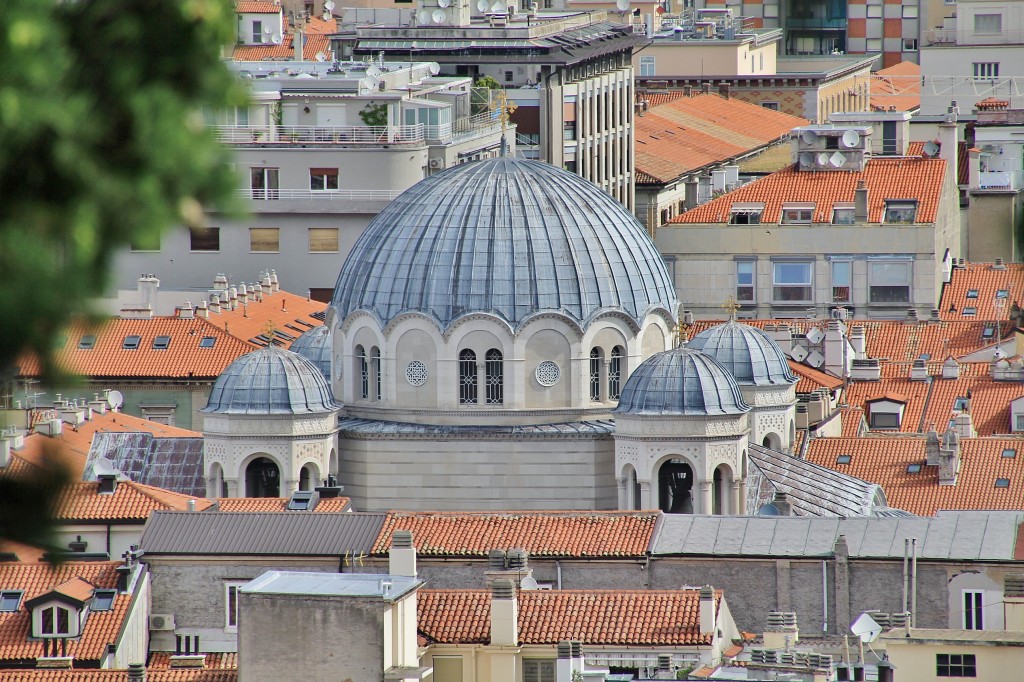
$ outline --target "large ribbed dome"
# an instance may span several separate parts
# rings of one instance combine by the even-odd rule
[[[626,382],[617,407],[613,412],[617,414],[671,415],[738,415],[749,411],[736,382],[726,369],[708,355],[688,348],[675,348],[652,356],[639,365]]]
[[[326,325],[315,327],[304,332],[290,345],[289,350],[306,358],[319,368],[321,372],[329,382],[331,378],[331,356],[332,346],[331,329]]]
[[[788,385],[797,381],[781,348],[762,330],[733,320],[703,331],[695,336],[687,345],[691,349],[699,350],[713,357],[730,372],[740,385]]]
[[[242,356],[229,365],[215,381],[204,413],[241,414],[302,414],[332,412],[338,408],[326,379],[312,362],[295,353],[275,347],[267,347]]]
[[[490,311],[516,326],[536,311],[561,311],[584,325],[601,310],[623,311],[639,325],[650,310],[659,309],[674,315],[676,304],[675,291],[662,258],[641,225],[624,207],[591,183],[574,174],[540,162],[503,157],[458,166],[421,181],[390,203],[366,228],[343,265],[332,300],[341,320],[360,308],[375,314],[383,325],[404,312],[417,311],[433,317],[445,328],[461,314]]]

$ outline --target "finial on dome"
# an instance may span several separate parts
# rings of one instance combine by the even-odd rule
[[[742,308],[731,294],[722,305],[721,307],[728,312],[730,321],[735,321],[737,311]]]
[[[488,109],[497,116],[501,124],[500,156],[505,156],[507,153],[507,148],[506,129],[512,113],[518,108],[515,102],[508,99],[505,89],[502,89],[494,94],[493,101],[488,105]]]

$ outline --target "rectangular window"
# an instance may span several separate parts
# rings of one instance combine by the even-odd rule
[[[215,347],[216,341],[216,337],[208,336],[203,336],[199,343],[199,348],[211,348]]]
[[[999,62],[982,62],[980,63],[973,63],[973,77],[976,79],[984,79],[999,78]]]
[[[852,207],[833,207],[832,224],[837,225],[851,225],[855,224],[855,209]]]
[[[760,105],[764,108],[775,111],[779,111],[779,101],[762,101]]]
[[[852,277],[852,261],[834,261],[831,263],[832,269],[832,302],[845,304],[851,302]]]
[[[169,347],[171,341],[171,337],[164,335],[154,337],[152,344],[152,348],[155,350],[167,350]]]
[[[225,582],[225,630],[229,632],[237,632],[238,618],[238,589],[246,583],[243,581]]]
[[[909,303],[912,268],[911,262],[907,261],[883,262],[869,262],[869,303]]]
[[[512,71],[505,71],[504,74],[504,81],[507,83],[512,83],[514,79],[514,72]]]
[[[0,612],[17,612],[23,593],[22,591],[2,591],[0,594]]]
[[[563,124],[563,139],[567,141],[577,140],[576,121],[565,121]]]
[[[656,56],[640,56],[639,60],[640,72],[640,77],[652,77],[656,75]]]
[[[866,52],[870,53],[874,53],[881,52],[883,43],[881,38],[868,38],[866,41]],[[870,10],[870,6],[868,9]]]
[[[189,228],[190,236],[190,250],[193,252],[219,252],[220,248],[220,228],[214,227],[194,227]]]
[[[1014,431],[1020,432],[1024,431],[1024,414],[1019,414],[1015,416],[1015,426]]]
[[[262,21],[252,21],[252,42],[258,44],[263,42],[262,25]]]
[[[1002,14],[974,14],[974,32],[985,34],[1000,33],[1002,26]]]
[[[781,224],[808,224],[812,222],[814,207],[813,205],[790,206],[784,205],[782,209],[782,215]]]
[[[788,303],[792,302],[807,303],[813,301],[812,290],[812,282],[813,262],[775,262],[773,266],[773,301]]]
[[[279,252],[279,228],[250,228],[250,252]]]
[[[879,413],[870,413],[869,427],[877,429],[898,429],[900,426],[898,413],[883,412]]]
[[[905,4],[901,6],[902,18],[907,19],[917,19],[919,14],[917,5],[907,5]]]
[[[57,606],[53,606],[42,609],[41,616],[41,634],[51,636],[70,635],[70,610]]]
[[[107,611],[111,610],[117,594],[115,590],[95,590],[93,600],[90,606],[90,610],[95,612],[102,611]]]
[[[337,253],[339,250],[339,232],[338,228],[308,228],[308,250],[312,253]]]
[[[753,209],[739,209],[733,208],[730,215],[730,224],[745,225],[751,225],[760,224],[763,208]]]
[[[954,655],[952,654],[936,654],[936,677],[977,677],[975,655],[971,654]]]
[[[257,200],[276,200],[279,196],[279,169],[267,167],[252,167],[250,170],[250,186],[252,199]]]
[[[984,630],[983,609],[984,592],[981,590],[963,590],[963,626],[965,630]]]
[[[83,335],[79,341],[78,345],[78,349],[82,349],[89,350],[95,347],[96,338],[95,335]]]
[[[868,5],[867,8],[867,18],[882,18],[882,5]]]
[[[754,273],[754,261],[736,261],[736,268],[737,283],[736,292],[736,299],[740,302],[754,302],[755,298]]]
[[[903,52],[912,52],[918,50],[918,40],[915,38],[903,38]]]
[[[556,661],[552,659],[531,659],[523,658],[523,682],[556,682]]]
[[[139,347],[141,340],[141,336],[137,335],[129,335],[124,338],[122,348],[129,350],[135,350]]]
[[[885,200],[884,224],[913,224],[916,218],[917,202],[913,200]]]
[[[331,191],[339,189],[339,177],[337,168],[310,168],[310,189],[313,191]]]

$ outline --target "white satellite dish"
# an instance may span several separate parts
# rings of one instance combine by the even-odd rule
[[[846,156],[840,152],[836,151],[829,159],[829,163],[834,167],[839,168],[843,166],[846,162]]]
[[[335,3],[331,0],[327,0],[324,4],[324,9],[328,11],[332,11],[335,7]]]
[[[118,472],[111,461],[104,457],[98,457],[93,464],[93,472],[96,477],[105,476],[115,476]]]
[[[630,0],[617,0],[616,5],[619,11],[625,12],[629,10],[630,6]]]
[[[263,29],[263,34],[268,36],[272,34],[273,30],[271,26],[268,26]]]
[[[860,136],[855,130],[848,130],[843,133],[841,138],[844,146],[848,148],[856,147],[860,141]]]
[[[539,586],[536,580],[531,576],[525,576],[520,582],[520,586],[522,590],[537,590]]]
[[[830,155],[824,152],[818,154],[816,158],[817,162],[817,165],[821,166],[825,166],[829,164]]]
[[[425,25],[430,23],[430,12],[426,10],[422,10],[417,14],[418,23],[421,25]]]
[[[317,62],[322,62],[326,61],[327,56],[322,52],[317,52],[317,53],[314,58]]]
[[[446,20],[447,16],[443,10],[437,9],[432,12],[431,17],[432,21],[437,24],[443,23]]]
[[[818,137],[816,133],[812,130],[805,130],[801,132],[801,140],[806,144],[810,145],[816,142]]]
[[[799,155],[799,165],[802,167],[811,167],[814,163],[814,159],[813,155],[809,152],[801,152]]]
[[[489,10],[490,5],[488,0],[478,0],[477,5],[477,10],[481,13],[485,13]]]
[[[117,390],[110,390],[106,398],[108,404],[112,409],[117,410],[124,402],[123,394]]]
[[[506,12],[507,8],[501,0],[496,0],[498,1],[494,2],[490,9],[491,12],[504,14]]]
[[[850,627],[851,632],[859,637],[864,643],[869,643],[875,640],[882,632],[882,627],[872,618],[866,613],[859,616]]]
[[[818,344],[824,339],[825,335],[820,329],[816,327],[812,327],[805,336],[811,344]]]
[[[451,0],[438,0],[438,6],[442,8],[448,8],[451,4]]]
[[[940,145],[933,141],[929,141],[924,144],[923,148],[923,152],[925,156],[930,158],[934,157],[939,153],[940,149]]]
[[[273,43],[278,45],[282,43],[282,38],[280,34],[275,33],[272,37],[271,40]]]

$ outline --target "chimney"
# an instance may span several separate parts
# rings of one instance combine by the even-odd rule
[[[702,94],[711,94],[711,81],[706,81],[701,83],[701,90]]]
[[[1004,577],[1004,599],[1005,629],[1009,631],[1024,631],[1024,574],[1009,574]]]
[[[235,310],[238,306],[238,292],[237,287],[233,286],[229,288],[227,293],[228,297],[227,301],[229,310]]]
[[[968,188],[972,190],[980,189],[980,154],[980,150],[972,147],[968,151]]]
[[[809,419],[809,412],[807,402],[799,402],[795,408],[795,427],[798,429],[804,429],[808,428],[810,424]]]
[[[912,381],[926,381],[928,378],[928,370],[926,361],[922,358],[913,360],[910,372],[909,379]]]
[[[688,84],[684,86],[684,96],[687,97],[691,97],[693,94],[693,86]]]
[[[416,551],[413,545],[413,535],[411,530],[397,530],[393,532],[391,547],[389,553],[389,574],[397,576],[403,576],[415,578],[417,574],[417,568],[416,564],[417,558]]]
[[[99,398],[99,394],[94,394],[94,398],[88,402],[88,405],[94,414],[102,415],[106,413],[108,405],[106,401]]]
[[[938,466],[939,462],[939,453],[940,447],[939,436],[932,426],[926,434],[925,443],[926,465],[933,466]]]
[[[816,424],[824,420],[826,416],[826,404],[821,393],[816,392],[810,395],[807,405],[807,417],[809,424]]]
[[[244,305],[249,302],[249,289],[243,281],[240,286],[239,292],[239,296],[240,302]]]
[[[140,303],[143,307],[148,307],[150,311],[156,311],[156,303],[157,291],[159,287],[159,281],[153,274],[143,274],[139,279],[137,283]]]
[[[225,274],[219,272],[214,279],[213,286],[213,290],[218,292],[221,291],[226,291],[228,287],[228,280]]]
[[[205,319],[209,319],[209,312],[206,300],[200,300],[196,308],[195,312],[195,316],[199,318]]]
[[[941,317],[940,312],[938,308],[931,308],[929,315],[928,323],[931,324],[937,323],[941,321]]]
[[[776,328],[772,338],[780,347],[782,351],[788,355],[792,351],[793,341],[792,331],[788,324],[779,324]]]
[[[573,669],[572,648],[570,640],[562,640],[557,643],[557,656],[555,682],[572,682],[573,678]]]
[[[113,494],[116,490],[118,481],[117,480],[117,473],[103,473],[98,475],[99,489],[99,494]]]
[[[264,272],[260,284],[261,288],[261,292],[265,295],[269,295],[273,293],[272,284],[269,272]]]
[[[490,644],[494,646],[518,646],[518,605],[515,586],[512,580],[500,579],[494,582],[491,589],[491,621]]]
[[[221,312],[220,294],[212,294],[209,308],[211,313],[218,314]]]
[[[879,381],[881,378],[881,370],[879,358],[855,358],[852,362],[850,378],[855,380],[874,381]]]
[[[792,505],[786,493],[781,491],[776,491],[772,504],[775,506],[778,511],[780,516],[792,516]]]
[[[968,406],[967,410],[961,412],[954,417],[954,423],[953,427],[957,435],[961,438],[976,438],[978,434],[973,426],[973,419]]]
[[[959,437],[955,429],[949,428],[943,435],[938,451],[939,486],[956,485],[958,473],[960,466],[960,456]],[[970,424],[970,415],[965,413]],[[956,416],[957,420],[965,414]]]
[[[868,222],[869,210],[869,196],[866,181],[862,180],[858,180],[855,191],[854,204],[854,216],[855,222],[859,224]]]
[[[942,369],[942,379],[958,379],[960,374],[959,369],[960,369],[959,364],[953,357],[949,357],[944,361]]]
[[[720,96],[725,99],[730,99],[730,83],[724,80],[719,83],[718,90]]]
[[[716,628],[716,610],[714,589],[710,586],[705,586],[700,589],[699,600],[699,619],[700,635],[710,634],[714,635]]]
[[[905,319],[906,323],[915,324],[919,322],[918,312],[916,308],[908,308],[906,312]]]
[[[670,680],[675,679],[675,672],[673,668],[672,654],[668,653],[659,653],[657,657],[657,669],[654,679],[661,680]]]
[[[186,301],[183,306],[178,307],[177,312],[177,317],[180,319],[195,319],[195,310],[192,305],[190,301]]]
[[[770,611],[768,615],[768,624],[763,636],[765,649],[789,649],[799,641],[799,632],[795,612]]]
[[[1006,270],[1005,260],[1001,257],[996,257],[994,263],[992,267],[993,270]]]
[[[275,270],[270,270],[270,279],[273,293],[277,293],[280,292],[280,287],[278,277]]]
[[[303,47],[304,43],[302,29],[299,25],[296,25],[293,37],[294,60],[298,62],[304,61]]]
[[[201,669],[205,668],[205,654],[195,654],[189,653],[187,654],[175,654],[170,656],[168,667],[171,669]],[[191,637],[185,637],[187,643]]]
[[[128,678],[129,682],[144,682],[146,679],[146,670],[143,664],[138,663],[128,664]]]
[[[957,116],[950,106],[950,113],[946,115],[946,120],[938,125],[938,140],[940,147],[939,155],[946,161],[946,173],[954,186],[958,185],[958,133]]]
[[[863,359],[866,354],[866,334],[865,329],[862,325],[858,325],[851,328],[850,341],[855,357]]]

